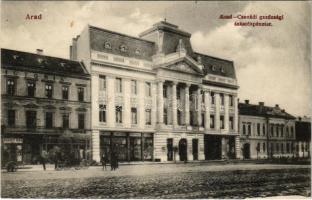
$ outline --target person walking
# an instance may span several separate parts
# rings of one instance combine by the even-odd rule
[[[48,154],[44,149],[41,154],[41,161],[43,166],[44,172],[46,169],[46,163],[48,156]]]
[[[107,161],[108,161],[105,153],[103,153],[101,158],[102,168],[103,166],[102,170],[104,170],[104,167],[106,171],[106,167]]]
[[[115,161],[116,162],[115,152],[113,151],[111,154],[111,171],[114,171],[116,167]]]

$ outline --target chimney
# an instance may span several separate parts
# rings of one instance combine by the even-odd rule
[[[260,107],[261,106],[264,106],[264,102],[259,102]]]
[[[245,104],[249,104],[249,100],[245,100]]]
[[[303,119],[300,117],[298,117],[298,120],[301,121]]]
[[[279,104],[276,104],[275,107],[278,108],[279,108]]]
[[[41,49],[36,49],[36,53],[39,55],[42,55],[43,54],[43,50]]]
[[[283,114],[285,111],[285,109],[280,110],[282,111]]]

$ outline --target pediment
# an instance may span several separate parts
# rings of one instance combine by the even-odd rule
[[[26,108],[38,108],[40,107],[36,104],[34,103],[30,103],[23,106]]]
[[[185,62],[179,62],[172,64],[166,67],[168,68],[168,69],[177,71],[185,73],[195,74],[199,74],[199,71],[195,70],[194,67],[193,67]]]

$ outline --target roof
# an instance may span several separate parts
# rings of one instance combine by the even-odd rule
[[[301,141],[311,141],[311,122],[303,121],[296,121],[295,125],[296,133],[296,140]]]
[[[55,57],[38,54],[20,51],[1,48],[1,66],[7,68],[40,72],[54,74],[70,75],[89,76],[89,75],[84,66],[83,63],[76,61]]]
[[[144,39],[131,36],[123,34],[100,28],[93,26],[89,26],[90,34],[90,45],[91,49],[98,51],[119,55],[121,56],[132,57],[151,61],[153,56],[155,52],[155,43]],[[109,44],[111,48],[106,48],[104,44]],[[123,45],[126,49],[126,51],[122,51],[121,48]]]
[[[238,106],[239,110],[239,114],[242,115],[256,116],[265,117],[277,118],[290,119],[295,119],[295,117],[286,112],[278,107],[279,106],[272,107],[261,105],[257,105],[246,103],[239,103]]]

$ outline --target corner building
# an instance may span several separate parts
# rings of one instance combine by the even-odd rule
[[[103,153],[109,156],[111,151],[116,150],[121,161],[142,161],[149,160],[153,161],[194,160],[233,158],[238,157],[239,151],[237,91],[238,87],[233,62],[195,52],[192,48],[190,40],[191,34],[182,30],[178,26],[162,21],[142,33],[138,37],[134,37],[88,25],[79,36],[73,38],[70,50],[71,59],[83,61],[91,75],[92,141],[92,158],[98,162]]]

